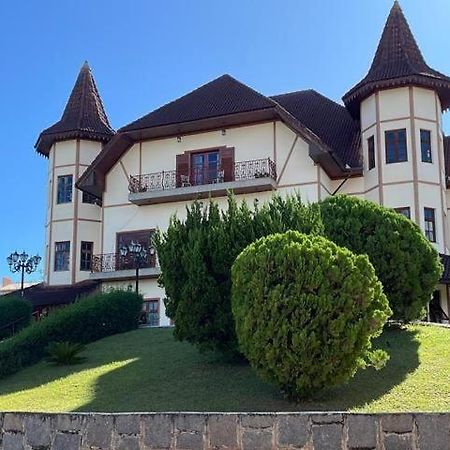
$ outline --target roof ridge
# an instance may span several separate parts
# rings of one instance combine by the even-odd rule
[[[232,107],[224,114],[231,114],[235,108],[243,108],[239,112],[246,111],[245,106],[254,105],[248,111],[256,109],[263,109],[277,106],[275,101],[226,73],[209,81],[181,96],[166,103],[154,110],[121,127],[118,131],[122,132],[127,131],[155,126],[155,116],[160,118],[158,125],[163,125],[160,120],[165,121],[164,126],[173,123],[165,116],[168,110],[175,114],[175,123],[178,120],[184,121],[188,119],[180,119],[180,114],[186,118],[189,114],[189,111],[185,109],[183,113],[176,109],[177,105],[187,103],[186,109],[193,106],[188,104],[191,98],[201,102],[206,100],[204,96],[211,96],[215,88],[217,90],[216,97],[212,98],[207,106],[214,110],[217,105],[214,100],[218,99],[217,94],[226,96],[226,93],[231,94],[235,93],[238,89],[244,90],[241,98],[231,95],[225,105]],[[247,99],[244,91],[253,95],[253,98],[247,94]],[[199,117],[191,119],[196,121]]]
[[[339,103],[331,98],[312,88],[309,89],[299,90],[297,91],[289,92],[282,94],[275,95],[270,97],[271,98],[281,97],[286,96],[304,93],[308,93],[308,92],[320,97],[329,102],[341,108],[346,110],[345,104]]]
[[[279,94],[271,95],[270,94],[269,98],[279,97],[287,95],[291,95],[301,93],[310,91],[314,91],[314,89],[310,88],[306,89],[301,89],[293,91],[285,92]]]

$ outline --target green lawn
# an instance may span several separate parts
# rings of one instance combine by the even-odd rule
[[[313,401],[295,404],[284,401],[276,388],[259,380],[247,365],[229,363],[213,355],[200,355],[194,347],[174,341],[171,329],[143,329],[101,340],[88,346],[86,363],[71,367],[55,367],[43,362],[22,371],[0,382],[0,410],[35,411],[256,411],[327,410],[380,411],[444,411],[450,408],[450,329],[410,325],[406,330],[387,330],[379,340],[379,344],[390,352],[391,359],[386,368],[379,372],[370,369],[361,372],[345,386],[325,392]]]

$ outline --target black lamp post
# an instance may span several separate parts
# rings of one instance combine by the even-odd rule
[[[123,245],[120,249],[120,255],[123,257],[130,256],[131,260],[133,261],[136,272],[135,279],[135,287],[136,293],[139,293],[139,272],[140,268],[144,267],[148,260],[148,253],[152,256],[155,254],[155,250],[152,246],[148,249],[138,242],[131,241],[131,243],[127,245]]]
[[[20,254],[16,251],[7,257],[7,262],[12,273],[21,272],[21,295],[23,298],[24,292],[24,273],[30,274],[36,270],[42,258],[38,255],[33,256],[29,256],[25,251]]]

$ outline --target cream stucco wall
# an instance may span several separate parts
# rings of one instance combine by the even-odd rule
[[[192,202],[187,201],[141,206],[133,205],[128,199],[128,179],[130,175],[142,174],[167,170],[175,170],[176,155],[188,151],[225,146],[235,148],[235,162],[255,159],[270,158],[276,162],[278,190],[281,195],[298,192],[306,202],[316,202],[320,197],[329,195],[328,186],[335,188],[339,183],[328,179],[322,169],[315,165],[309,155],[309,144],[280,121],[226,129],[225,135],[219,130],[181,137],[181,143],[175,138],[161,139],[137,143],[128,150],[107,174],[106,179],[103,206],[102,253],[114,253],[116,249],[116,237],[119,232],[156,228],[165,229],[168,225],[171,216],[175,213],[181,218],[185,217],[186,205]],[[144,297],[163,298],[165,294],[157,285],[155,280],[143,280],[139,287]],[[266,202],[271,196],[273,192],[257,192],[237,196],[238,201],[245,199],[251,206],[256,199],[260,202]],[[105,282],[104,286],[127,287],[131,282]],[[226,197],[219,197],[215,199],[221,208],[226,206]],[[168,319],[161,314],[161,325],[168,324]],[[323,179],[324,186],[320,186]]]
[[[52,284],[66,284],[88,278],[88,273],[79,272],[79,248],[82,240],[94,241],[94,253],[116,253],[116,236],[119,232],[158,228],[165,229],[174,213],[183,219],[188,201],[138,206],[129,201],[128,182],[131,175],[144,174],[176,169],[176,156],[185,152],[226,146],[235,148],[235,162],[257,159],[270,158],[276,163],[278,192],[282,195],[299,191],[304,201],[313,202],[323,199],[336,192],[359,196],[393,208],[410,207],[412,219],[424,230],[424,207],[434,208],[436,213],[437,250],[447,252],[450,229],[447,219],[449,195],[446,191],[442,134],[442,124],[439,99],[433,91],[415,87],[407,87],[379,92],[364,100],[361,105],[362,148],[364,164],[363,176],[340,180],[331,180],[325,171],[310,158],[308,143],[280,121],[262,123],[182,136],[138,142],[127,151],[106,175],[103,208],[81,202],[81,192],[74,191],[74,201],[66,205],[56,205],[56,191],[53,181],[58,175],[73,174],[74,179],[84,171],[100,151],[101,145],[95,142],[81,141],[78,148],[76,140],[56,143],[50,151],[47,223],[47,237],[48,281]],[[406,128],[408,161],[386,165],[385,146],[385,131]],[[62,273],[53,273],[53,255],[54,243],[60,240],[71,240],[71,271]],[[169,323],[164,314],[163,292],[154,279],[141,281],[141,291],[146,298],[160,298],[161,326]],[[431,133],[433,160],[431,164],[421,162],[420,129],[428,129]],[[271,191],[238,195],[238,200],[244,199],[251,204],[256,200],[263,202],[271,197]],[[368,171],[367,139],[374,136],[376,167]],[[104,282],[104,287],[128,287],[131,282]],[[221,207],[226,206],[226,197],[215,198]]]
[[[444,161],[442,137],[440,101],[434,91],[416,87],[407,87],[387,90],[374,94],[362,102],[361,107],[362,146],[364,162],[364,198],[381,203],[388,207],[410,207],[412,219],[424,230],[424,208],[435,208],[437,241],[434,245],[441,252],[446,252],[448,248],[447,202],[446,197]],[[385,131],[406,129],[408,159],[404,162],[386,164],[385,141]],[[422,162],[420,129],[429,130],[431,135],[432,163]],[[376,168],[368,169],[368,139],[374,136]]]
[[[80,271],[80,261],[81,241],[94,242],[94,253],[100,251],[101,213],[101,207],[95,205],[82,202],[82,192],[75,188],[76,181],[101,150],[101,143],[89,141],[69,140],[55,143],[50,150],[49,159],[48,182],[48,201],[47,210],[45,279],[49,284],[54,285],[72,284],[89,278],[89,271]],[[54,271],[55,257],[55,242],[70,241],[69,271]],[[72,199],[71,203],[57,204],[57,178],[64,175],[73,175]]]

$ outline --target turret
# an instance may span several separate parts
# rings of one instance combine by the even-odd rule
[[[40,134],[35,145],[37,152],[49,159],[48,182],[48,199],[47,204],[45,281],[51,285],[66,285],[86,280],[89,276],[92,254],[100,252],[101,210],[98,199],[80,191],[75,187],[75,183],[101,150],[103,144],[113,136],[114,132],[110,125],[89,66],[86,62],[81,69],[63,113],[61,120],[45,130]]]
[[[384,28],[374,59],[367,75],[343,96],[343,101],[353,116],[360,120],[364,163],[365,197],[369,199],[393,208],[408,216],[420,226],[429,240],[443,253],[448,249],[446,223],[447,211],[445,193],[446,188],[442,124],[442,111],[450,106],[450,78],[428,66],[416,42],[399,4],[395,1]]]

